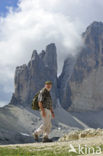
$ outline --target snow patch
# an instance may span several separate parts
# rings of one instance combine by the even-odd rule
[[[20,132],[20,134],[26,136],[30,136],[30,135],[26,133]]]

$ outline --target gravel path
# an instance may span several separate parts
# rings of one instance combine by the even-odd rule
[[[71,144],[75,146],[78,146],[78,144],[82,145],[86,145],[85,144],[89,146],[98,145],[103,144],[103,136],[95,136],[97,137],[84,138],[77,140],[70,141],[66,142],[59,142],[45,143],[40,142],[42,143],[34,143],[22,144],[18,144],[4,145],[0,145],[0,147],[16,147],[14,146],[25,147],[23,146],[27,147],[25,146],[38,147],[42,147],[57,146],[69,146]]]

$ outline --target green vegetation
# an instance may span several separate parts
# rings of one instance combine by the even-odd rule
[[[13,148],[15,147],[7,147],[9,148],[5,147],[0,147],[0,156],[74,156],[78,155],[74,153],[69,153],[68,150],[61,150],[63,149],[59,150],[51,149],[46,149],[46,150],[41,148],[41,150],[39,149],[35,149],[35,146],[34,149],[30,147],[30,148],[17,147]]]
[[[73,153],[69,153],[69,145],[67,146],[60,146],[56,145],[54,146],[45,146],[47,145],[39,147],[29,146],[21,146],[23,147],[18,146],[14,146],[0,147],[0,156],[76,156],[79,154]],[[98,146],[101,147],[101,148],[103,152],[103,145]],[[95,148],[96,150],[96,146],[92,146]],[[76,150],[78,151],[78,149],[76,146]]]

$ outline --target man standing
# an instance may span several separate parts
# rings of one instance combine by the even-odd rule
[[[38,103],[40,110],[40,112],[43,122],[38,129],[35,130],[34,135],[35,140],[38,141],[38,136],[42,134],[43,134],[43,140],[41,141],[46,142],[51,142],[52,140],[48,138],[48,136],[51,130],[52,125],[51,122],[51,118],[54,118],[55,117],[52,106],[52,99],[50,93],[50,91],[52,87],[52,82],[50,81],[46,81],[45,84],[44,88],[40,90],[40,92],[38,96]]]

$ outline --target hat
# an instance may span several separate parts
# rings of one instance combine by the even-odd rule
[[[50,81],[46,81],[45,84],[52,84],[52,82]]]

